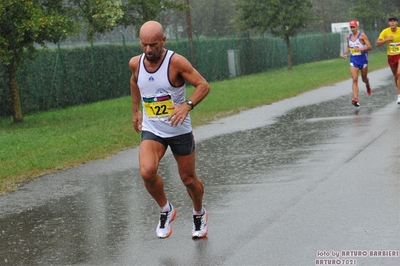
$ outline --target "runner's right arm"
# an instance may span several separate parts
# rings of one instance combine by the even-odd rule
[[[137,56],[132,58],[129,62],[129,66],[131,70],[132,74],[130,80],[130,88],[132,100],[132,123],[134,128],[137,133],[141,133],[142,121],[142,114],[140,110],[140,105],[141,97],[140,90],[137,84],[137,71],[139,63],[140,56]]]

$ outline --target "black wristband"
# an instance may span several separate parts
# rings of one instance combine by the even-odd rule
[[[191,106],[191,109],[195,108],[194,107],[194,105],[192,101],[191,100],[187,100],[184,102]]]

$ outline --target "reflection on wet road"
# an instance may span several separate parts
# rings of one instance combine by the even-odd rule
[[[213,228],[231,227],[228,213],[224,208],[231,208],[231,199],[243,195],[251,197],[253,188],[263,185],[294,182],[308,177],[297,173],[307,168],[311,171],[323,171],[324,165],[328,168],[338,142],[341,148],[368,129],[373,115],[390,103],[394,105],[394,90],[391,86],[376,89],[371,97],[362,96],[362,107],[357,110],[350,105],[350,96],[346,95],[326,102],[295,108],[276,118],[275,123],[264,127],[216,136],[197,143],[197,167],[199,175],[206,187],[205,205],[210,210],[210,239],[195,241],[190,240],[191,224],[191,207],[189,198],[177,175],[176,166],[171,155],[166,156],[161,164],[160,173],[164,178],[168,197],[178,210],[177,220],[173,224],[174,232],[170,239],[160,240],[155,237],[155,229],[157,222],[157,208],[143,187],[137,168],[91,176],[72,176],[59,187],[65,194],[47,198],[42,203],[8,213],[0,210],[0,265],[214,265],[223,264],[238,243],[229,243],[229,236],[216,233]],[[4,195],[0,200],[11,200],[15,197],[24,195],[34,183],[43,181],[35,181],[25,185],[20,191]],[[247,238],[255,237],[258,233],[249,229]],[[43,187],[43,194],[51,193]],[[242,237],[243,244],[250,240]],[[247,224],[236,224],[243,228]]]
[[[268,176],[269,172],[289,166],[291,168],[297,163],[302,163],[310,153],[318,152],[319,161],[326,160],[324,150],[320,150],[320,145],[330,142],[341,135],[346,127],[362,127],[369,122],[371,113],[381,108],[389,102],[393,102],[393,92],[388,88],[374,92],[374,97],[366,98],[367,102],[363,108],[356,109],[349,108],[348,95],[331,101],[294,109],[282,116],[277,118],[274,124],[269,126],[216,137],[198,144],[200,152],[198,159],[204,167],[199,170],[205,177],[212,176],[213,180],[207,180],[211,185],[230,184],[276,182],[274,175]],[[244,169],[246,174],[243,176]],[[219,175],[218,179],[214,178]],[[286,178],[290,178],[290,174]]]

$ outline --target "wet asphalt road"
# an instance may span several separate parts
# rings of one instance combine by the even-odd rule
[[[158,207],[145,190],[139,175],[136,148],[122,152],[109,159],[91,162],[79,167],[44,176],[22,186],[20,190],[0,196],[0,265],[335,265],[400,265],[400,105],[395,105],[396,91],[389,69],[369,73],[374,92],[372,96],[367,97],[362,83],[360,95],[361,108],[355,109],[351,104],[351,85],[350,80],[309,92],[296,97],[244,112],[195,129],[197,144],[197,170],[206,187],[204,204],[210,215],[208,239],[196,240],[190,238],[192,224],[190,200],[178,177],[174,160],[170,153],[161,162],[160,173],[165,179],[167,195],[178,211],[177,219],[173,223],[173,233],[169,239],[156,239],[155,232],[158,216]]]

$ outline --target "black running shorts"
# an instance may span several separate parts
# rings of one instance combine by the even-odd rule
[[[177,136],[168,138],[162,138],[148,131],[142,131],[141,138],[142,142],[144,140],[153,140],[158,142],[162,144],[167,148],[168,146],[170,147],[173,154],[180,156],[185,156],[191,154],[195,149],[195,142],[194,137],[192,132]]]

